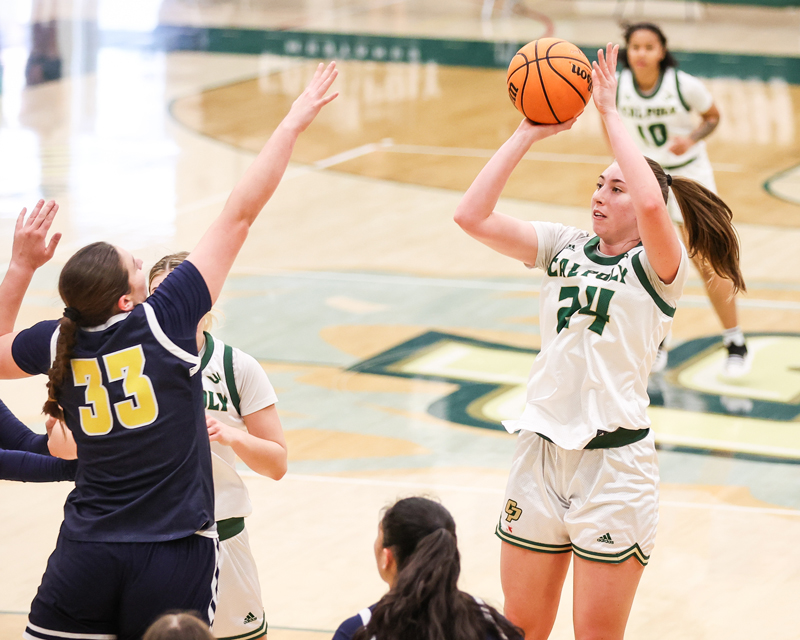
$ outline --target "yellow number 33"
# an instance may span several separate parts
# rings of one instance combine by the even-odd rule
[[[123,427],[131,429],[148,425],[155,421],[158,415],[158,407],[151,380],[143,373],[145,358],[141,345],[102,356],[109,382],[122,381],[123,391],[127,399],[113,404],[113,409],[117,418]],[[109,399],[108,391],[103,384],[102,373],[97,359],[72,359],[71,364],[73,382],[76,387],[86,387],[85,398],[88,405],[79,408],[81,428],[88,435],[101,435],[109,433],[113,426],[112,406]]]

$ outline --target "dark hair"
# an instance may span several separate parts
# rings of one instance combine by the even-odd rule
[[[197,617],[194,613],[177,611],[165,613],[149,626],[141,640],[214,640],[214,637],[210,631],[208,625]]]
[[[678,67],[678,63],[667,47],[667,40],[665,35],[657,25],[647,22],[640,22],[632,24],[623,24],[623,35],[626,45],[619,53],[619,61],[624,67],[629,68],[628,53],[627,47],[633,34],[637,31],[642,30],[649,30],[657,36],[664,50],[665,54],[664,58],[660,61],[660,67],[661,73],[669,67]]]
[[[665,203],[668,199],[668,188],[671,187],[682,214],[688,242],[688,250],[690,257],[698,256],[703,261],[710,265],[716,274],[732,281],[735,291],[746,291],[745,283],[739,267],[739,257],[740,251],[738,235],[732,223],[732,212],[725,202],[714,193],[694,180],[676,176],[668,176],[660,164],[649,158],[645,158],[653,171],[659,183]]]
[[[493,608],[458,590],[457,583],[460,572],[460,558],[456,542],[455,522],[449,512],[439,503],[422,497],[413,497],[400,500],[387,510],[381,522],[383,534],[383,546],[393,552],[398,570],[394,586],[376,605],[369,623],[357,631],[352,640],[367,640],[374,637],[384,640],[485,640],[488,636],[510,640],[522,639],[523,633]]]
[[[182,251],[164,256],[154,264],[150,270],[148,278],[148,290],[149,290],[154,279],[163,273],[169,273],[186,260],[189,255],[189,251]]]
[[[69,373],[71,359],[76,341],[78,327],[89,327],[103,324],[113,315],[119,311],[118,302],[120,297],[130,292],[129,272],[123,265],[119,251],[113,245],[103,242],[97,242],[82,248],[71,257],[62,269],[59,280],[59,293],[67,308],[64,315],[60,320],[55,359],[48,372],[48,398],[43,407],[44,413],[63,421],[64,415],[58,401],[63,383]]]

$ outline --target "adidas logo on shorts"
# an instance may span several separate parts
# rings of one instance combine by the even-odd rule
[[[614,544],[614,542],[611,537],[610,533],[606,533],[601,536],[597,538],[597,541],[603,543],[610,544]]]
[[[257,620],[256,616],[251,612],[250,611],[244,619],[243,623],[246,624],[254,622],[258,621]]]

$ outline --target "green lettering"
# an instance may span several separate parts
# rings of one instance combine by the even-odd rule
[[[567,275],[567,277],[572,277],[576,275],[580,267],[580,265],[576,263],[575,262]]]

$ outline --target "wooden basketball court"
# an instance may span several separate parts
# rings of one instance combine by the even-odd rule
[[[451,220],[459,199],[481,167],[520,122],[505,93],[505,72],[495,60],[512,57],[518,43],[551,34],[590,48],[620,39],[620,18],[659,22],[692,73],[705,77],[723,116],[708,145],[720,193],[734,210],[749,293],[739,300],[740,321],[755,355],[753,372],[735,384],[718,376],[722,356],[719,326],[695,273],[676,313],[669,369],[651,381],[651,413],[661,452],[661,516],[657,545],[638,592],[628,629],[629,638],[797,638],[800,613],[795,605],[800,577],[800,430],[800,80],[794,75],[800,53],[800,10],[673,1],[415,2],[213,0],[148,2],[121,8],[113,0],[98,0],[95,7],[54,1],[0,10],[3,76],[0,133],[0,256],[7,261],[15,215],[41,197],[55,197],[62,205],[57,227],[65,236],[53,262],[36,275],[17,326],[61,315],[56,285],[60,265],[80,246],[100,238],[122,245],[150,265],[164,254],[192,247],[322,58],[340,57],[339,97],[300,138],[287,176],[250,235],[219,304],[219,336],[260,359],[276,389],[290,453],[290,474],[277,483],[244,470],[255,510],[248,522],[273,640],[328,639],[340,622],[383,595],[371,550],[380,510],[401,496],[438,496],[456,517],[463,565],[461,587],[502,607],[496,526],[514,441],[497,423],[520,412],[528,370],[538,348],[538,275],[469,239]],[[589,226],[588,205],[596,177],[611,161],[596,112],[590,106],[571,131],[536,145],[509,182],[499,209],[514,216]],[[0,497],[10,520],[0,545],[0,638],[18,638],[57,534],[69,485],[0,484]],[[0,396],[22,420],[41,432],[44,379],[0,382]],[[58,77],[35,83],[30,61],[33,50],[61,61]],[[571,590],[566,588],[552,638],[571,638]]]

